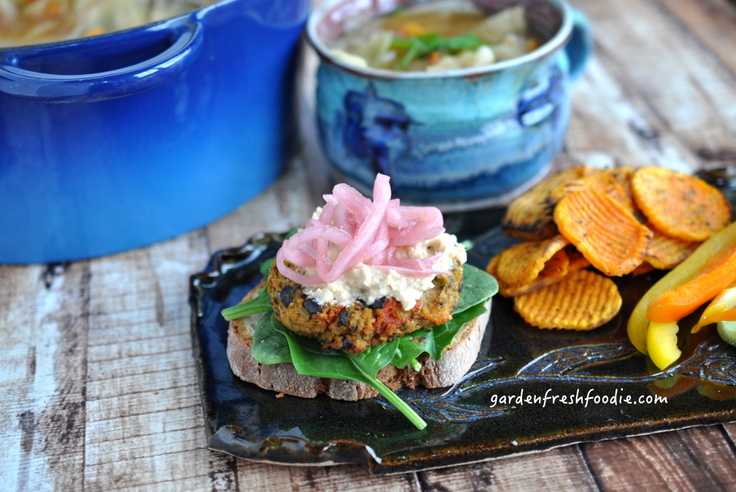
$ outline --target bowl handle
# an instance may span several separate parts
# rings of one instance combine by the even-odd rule
[[[570,64],[570,77],[572,81],[578,79],[583,72],[589,58],[593,49],[593,36],[589,22],[584,14],[574,7],[570,7],[570,11],[572,19],[572,33],[570,38],[565,47],[565,51],[568,57]]]
[[[69,103],[98,101],[120,97],[139,92],[156,86],[183,72],[196,58],[202,47],[203,27],[193,16],[172,19],[146,28],[55,44],[39,45],[0,51],[0,92],[10,95],[44,102]]]

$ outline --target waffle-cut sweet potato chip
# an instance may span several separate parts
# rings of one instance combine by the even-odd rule
[[[657,269],[666,270],[672,269],[689,256],[702,242],[687,241],[671,237],[660,232],[651,224],[647,224],[648,228],[652,231],[653,236],[649,243],[644,255],[644,262]]]
[[[636,169],[632,166],[623,166],[619,167],[613,167],[603,170],[603,173],[611,176],[618,181],[627,193],[632,201],[633,203],[633,194],[631,188],[631,179]]]
[[[687,241],[703,241],[730,223],[731,212],[729,203],[720,191],[698,177],[661,167],[648,166],[638,168],[632,177],[632,188],[635,202],[645,216],[658,230],[667,235]]]
[[[508,236],[522,238],[530,240],[540,240],[552,237],[558,232],[553,220],[553,210],[558,200],[551,198],[551,192],[559,186],[570,180],[578,178],[592,172],[592,168],[582,165],[548,176],[528,191],[513,200],[509,205],[502,221],[502,228]]]
[[[600,175],[604,171],[598,168],[593,168],[582,166],[582,168],[574,168],[576,169],[580,169],[578,176],[570,176],[566,179],[558,183],[552,188],[550,189],[548,201],[554,204],[558,203],[564,197],[572,192],[567,188],[571,183],[587,177]]]
[[[639,209],[634,199],[631,181],[636,168],[632,166],[624,166],[620,167],[614,167],[603,171],[615,178],[622,186],[628,196],[633,208],[633,214],[640,223],[644,223],[648,220]]]
[[[550,286],[514,298],[514,308],[526,322],[539,328],[577,330],[582,331],[594,329],[610,321],[621,310],[622,298],[615,283],[611,279],[589,270],[579,270],[568,275],[565,279]]]
[[[628,211],[634,215],[636,208],[630,191],[624,187],[615,174],[606,170],[599,173],[591,174],[568,182],[563,186],[564,194],[560,199],[574,192],[592,189],[596,189],[602,191],[619,203]]]
[[[492,257],[486,267],[486,272],[490,274],[496,278],[498,285],[499,290],[498,293],[505,297],[513,297],[511,291],[511,287],[504,281],[500,277],[498,273],[498,266],[501,258],[499,254]]]
[[[604,169],[603,173],[613,176],[616,180],[620,182],[625,189],[629,190],[630,188],[631,178],[635,170],[634,166],[621,166],[619,167],[612,167]]]
[[[589,267],[590,264],[573,246],[569,245],[564,249],[559,251],[547,261],[545,267],[531,283],[521,286],[506,289],[505,294],[506,297],[515,297],[520,295],[527,294],[556,283],[564,279],[571,273],[578,270]]]
[[[645,261],[635,268],[630,274],[633,276],[638,276],[643,275],[652,271],[656,268],[655,267]]]
[[[505,297],[514,297],[518,295],[525,294],[560,281],[569,273],[571,264],[566,249],[561,249],[549,258],[546,262],[543,269],[539,272],[537,276],[528,283],[521,285],[510,285],[501,279],[498,273],[498,266],[501,256],[497,255],[491,259],[486,270],[497,279],[499,286],[499,294]],[[580,268],[579,263],[574,265],[576,268]]]
[[[499,285],[499,293],[501,293],[502,288],[505,283],[500,279],[497,270],[500,257],[501,256],[497,254],[490,259],[486,267],[486,272],[493,276],[497,281]]]
[[[497,279],[499,286],[499,293],[505,297],[514,297],[519,295],[526,294],[555,283],[561,280],[570,273],[590,266],[590,262],[585,259],[572,245],[568,244],[563,248],[558,250],[544,262],[544,266],[533,279],[527,283],[511,285],[504,280],[504,275],[498,271],[501,261],[519,261],[514,255],[500,253],[491,258],[485,270]],[[561,236],[557,236],[562,239],[540,241],[538,247],[541,255],[547,255],[563,242],[568,242]]]
[[[539,273],[539,276],[526,285],[515,286],[511,286],[499,278],[495,272],[498,265],[498,256],[494,257],[488,264],[486,271],[495,277],[498,282],[498,293],[504,297],[512,297],[528,293],[545,286],[561,280],[567,273],[567,260],[566,255],[561,251],[549,260],[554,266],[552,269],[552,273],[548,274],[543,270]]]
[[[640,265],[632,270],[630,275],[633,277],[638,277],[639,275],[643,275],[648,273],[655,269],[654,268],[651,264],[646,262],[647,261],[643,261]]]
[[[500,281],[512,287],[516,287],[528,284],[537,277],[544,268],[546,264],[556,253],[570,243],[565,237],[558,235],[552,238],[539,241],[526,241],[515,244],[499,253],[494,276]]]
[[[569,261],[568,271],[570,272],[582,269],[591,266],[590,262],[572,245],[567,245],[566,250],[568,255]]]
[[[631,272],[642,263],[645,250],[652,234],[650,230],[638,222],[635,217],[602,191],[596,190],[585,190],[570,194],[560,201],[554,210],[554,219],[560,231],[582,254],[594,267],[609,276],[621,276]]]

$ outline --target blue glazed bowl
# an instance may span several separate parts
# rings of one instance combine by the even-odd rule
[[[298,44],[311,4],[311,0],[224,0],[184,15],[142,27],[74,41],[0,49],[0,263],[60,262],[92,257],[140,247],[195,229],[223,216],[264,189],[279,175],[294,137],[289,115]]]
[[[307,39],[319,56],[315,105],[321,145],[335,180],[346,181],[367,193],[377,172],[389,174],[395,195],[409,202],[435,205],[446,211],[468,210],[502,203],[533,185],[545,174],[564,141],[570,116],[570,83],[583,69],[592,47],[590,28],[584,16],[560,0],[475,0],[477,4],[492,12],[517,4],[523,4],[531,28],[546,41],[534,51],[520,57],[487,66],[436,73],[404,72],[354,66],[338,59],[330,51],[330,43],[354,26],[374,17],[417,2],[413,0],[388,0],[380,2],[361,2],[354,0],[328,0],[313,12],[307,24]]]

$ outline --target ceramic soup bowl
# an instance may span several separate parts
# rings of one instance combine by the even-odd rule
[[[533,185],[546,173],[564,141],[570,116],[570,82],[582,72],[592,46],[590,28],[584,16],[561,0],[475,0],[478,6],[492,13],[517,4],[523,5],[529,27],[542,41],[536,49],[521,56],[481,67],[435,72],[407,72],[358,66],[345,61],[332,52],[332,43],[350,29],[372,18],[418,2],[410,0],[389,0],[378,2],[362,2],[354,0],[327,0],[312,12],[307,23],[306,38],[319,56],[315,101],[315,109],[321,145],[334,181],[346,181],[365,193],[369,192],[377,172],[389,175],[395,195],[408,203],[435,205],[446,211],[470,210],[502,203]]]

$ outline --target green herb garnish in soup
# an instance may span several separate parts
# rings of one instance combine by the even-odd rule
[[[442,71],[483,66],[520,56],[537,48],[540,44],[530,33],[523,7],[516,6],[491,14],[480,9],[468,0],[440,0],[411,6],[372,20],[347,33],[333,44],[332,53],[345,62],[360,66],[405,71]]]

